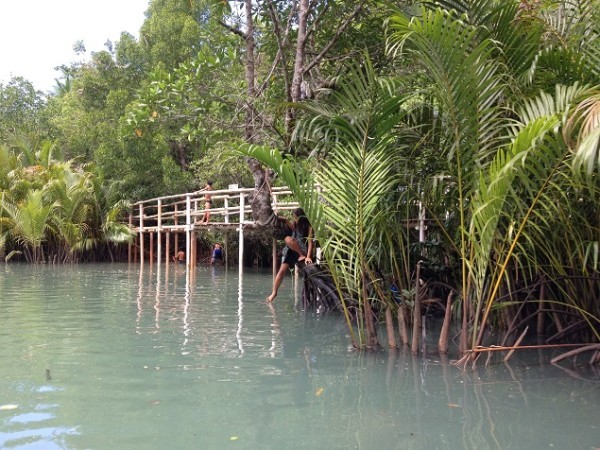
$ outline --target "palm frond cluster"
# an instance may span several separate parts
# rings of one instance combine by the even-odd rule
[[[593,1],[529,2],[489,0],[425,1],[411,12],[390,8],[387,23],[387,53],[396,66],[412,70],[382,73],[370,64],[368,55],[341,75],[332,88],[318,93],[314,102],[303,106],[306,114],[295,131],[296,145],[308,145],[319,158],[300,162],[275,150],[252,148],[247,153],[273,168],[291,186],[310,217],[341,296],[356,309],[352,327],[358,325],[357,347],[372,346],[378,343],[371,321],[400,317],[400,338],[407,343],[406,319],[411,311],[415,329],[423,311],[438,308],[461,325],[460,348],[463,352],[491,343],[487,337],[491,329],[505,329],[501,344],[513,342],[529,325],[548,336],[549,343],[567,340],[600,341],[600,123],[598,62],[600,53],[597,4]],[[419,217],[419,206],[427,213],[427,239],[417,237],[412,220]]]
[[[96,174],[92,165],[81,167],[73,161],[62,161],[52,156],[52,144],[46,141],[32,146],[12,145],[0,145],[0,256],[5,260],[22,258],[29,262],[67,262],[81,260],[88,256],[112,258],[110,243],[124,243],[132,238],[127,225],[120,223],[121,213],[126,206],[124,202],[115,201]]]

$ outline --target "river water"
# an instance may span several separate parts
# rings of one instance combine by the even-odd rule
[[[0,449],[587,449],[600,448],[600,371],[580,363],[548,364],[548,353],[515,354],[508,364],[497,362],[466,372],[440,358],[431,345],[426,356],[415,357],[405,350],[357,353],[350,348],[345,323],[336,312],[321,317],[298,306],[293,280],[288,276],[273,307],[263,302],[271,287],[271,274],[266,272],[227,270],[221,267],[199,267],[193,277],[180,265],[110,265],[37,266],[10,264],[0,266]]]

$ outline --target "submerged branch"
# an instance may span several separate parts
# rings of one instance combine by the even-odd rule
[[[575,356],[581,353],[592,350],[600,351],[600,343],[598,344],[586,345],[586,346],[575,349],[567,352],[556,357],[551,360],[551,363],[555,363],[562,360],[570,357]]]

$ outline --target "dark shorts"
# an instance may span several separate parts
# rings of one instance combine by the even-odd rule
[[[178,260],[177,263],[180,264],[184,264],[187,262],[184,260]]]
[[[286,246],[283,251],[282,262],[283,263],[281,264],[286,263],[291,267],[295,265],[298,261],[300,255]]]

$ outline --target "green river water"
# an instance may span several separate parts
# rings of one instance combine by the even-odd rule
[[[345,322],[336,312],[320,316],[295,304],[297,296],[291,276],[287,278],[273,307],[263,302],[271,287],[271,273],[248,270],[240,277],[237,269],[198,267],[194,278],[187,275],[184,266],[108,264],[100,265],[43,266],[7,264],[0,267],[0,449],[530,449],[596,449],[600,447],[600,369],[569,361],[559,366],[547,363],[551,354],[538,352],[516,353],[508,364],[497,362],[465,372],[438,356],[432,344],[425,356],[414,357],[404,349],[359,353],[350,349]]]

